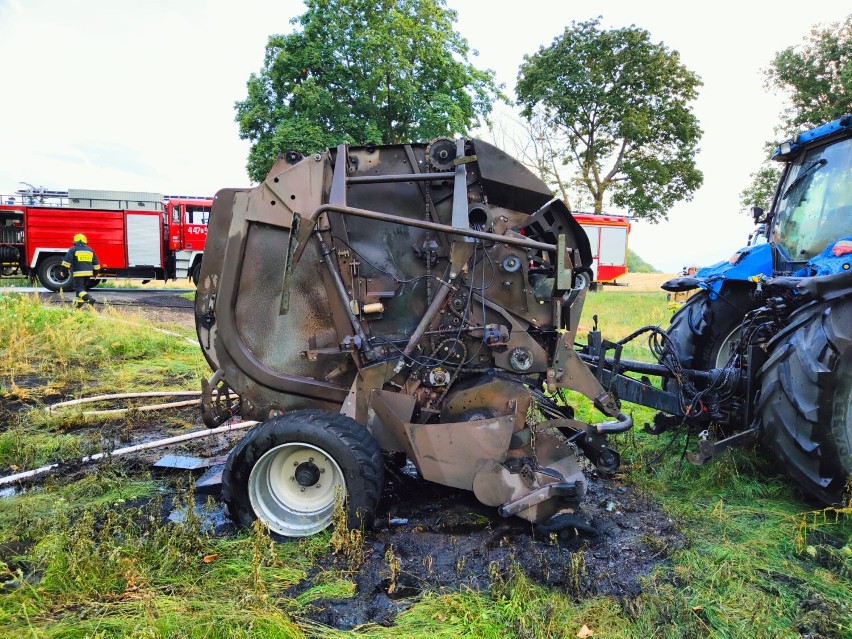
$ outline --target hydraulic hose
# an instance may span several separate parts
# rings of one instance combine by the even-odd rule
[[[626,432],[633,427],[633,419],[627,415],[620,411],[615,415],[616,420],[597,423],[592,425],[596,432],[604,434],[614,434]]]

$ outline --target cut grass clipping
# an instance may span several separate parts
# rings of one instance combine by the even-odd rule
[[[334,630],[307,619],[312,607],[355,594],[359,557],[324,566],[321,578],[294,600],[282,594],[302,580],[333,543],[331,531],[300,541],[273,542],[263,525],[220,538],[211,534],[210,510],[219,506],[196,497],[191,483],[176,487],[141,474],[128,476],[108,463],[72,483],[59,476],[0,502],[0,637],[69,638],[234,638],[365,637],[443,639],[471,637],[499,638],[604,637],[784,638],[852,636],[852,520],[850,510],[812,510],[771,463],[752,450],[729,451],[717,461],[698,468],[680,461],[684,437],[674,432],[653,439],[640,431],[653,412],[630,404],[637,431],[615,438],[623,456],[627,482],[650,498],[658,500],[679,525],[689,543],[642,581],[641,595],[623,600],[601,597],[579,599],[569,583],[553,589],[531,582],[519,566],[505,574],[494,570],[490,587],[481,591],[467,589],[427,592],[406,602],[391,628],[371,624],[351,631]],[[27,297],[0,298],[0,363],[3,367],[4,393],[0,443],[1,463],[49,461],[85,449],[86,433],[99,435],[102,423],[22,420],[14,416],[43,414],[42,405],[72,396],[192,385],[207,370],[197,350],[177,339],[110,321],[97,315],[43,307]],[[617,340],[643,324],[668,322],[664,295],[617,292],[590,295],[582,325],[589,327],[596,312],[605,336]],[[345,548],[375,552],[368,532]],[[388,574],[393,576],[397,549],[383,548]],[[184,514],[177,523],[164,516],[175,508]],[[584,571],[580,553],[575,560],[578,576]],[[634,345],[636,358],[644,351],[642,343]]]

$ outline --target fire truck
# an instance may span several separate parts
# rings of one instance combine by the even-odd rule
[[[572,212],[573,217],[577,220],[587,234],[591,245],[595,288],[599,289],[604,283],[613,283],[619,277],[627,273],[627,255],[628,235],[630,231],[630,218],[623,216]]]
[[[5,276],[24,275],[37,280],[51,292],[69,288],[70,272],[60,264],[76,233],[83,233],[100,260],[101,268],[97,278],[89,282],[94,286],[103,278],[121,277],[148,280],[164,280],[188,277],[196,282],[207,235],[207,225],[212,199],[206,197],[166,196],[156,193],[70,189],[66,191],[18,190],[13,196],[0,196],[0,273]]]

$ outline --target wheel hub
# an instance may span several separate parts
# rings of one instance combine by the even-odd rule
[[[311,461],[307,461],[298,465],[294,474],[295,480],[300,486],[307,487],[313,486],[319,481],[321,472],[319,468]]]

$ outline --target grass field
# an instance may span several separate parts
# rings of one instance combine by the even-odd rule
[[[164,500],[193,504],[192,485],[176,485],[108,460],[92,473],[62,473],[15,496],[0,498],[0,638],[273,638],[330,637],[458,638],[643,637],[746,638],[852,638],[852,513],[809,506],[771,463],[752,450],[736,450],[701,468],[681,462],[683,438],[678,434],[652,438],[637,430],[615,439],[623,455],[626,479],[633,488],[657,501],[675,521],[688,542],[644,580],[640,596],[622,600],[606,597],[575,599],[566,588],[546,588],[531,581],[521,570],[495,575],[490,588],[428,592],[416,597],[390,628],[372,624],[346,632],[329,629],[305,618],[316,599],[353,596],[358,568],[342,560],[311,589],[292,599],[282,594],[291,585],[299,583],[335,539],[327,532],[306,540],[274,543],[262,527],[219,538],[204,531],[193,513],[179,523],[163,520]],[[99,449],[104,423],[73,412],[59,417],[45,413],[45,404],[84,395],[161,388],[197,388],[199,378],[209,372],[198,350],[180,339],[125,323],[119,308],[101,314],[40,307],[33,297],[0,294],[0,468],[3,474]],[[596,313],[605,336],[619,339],[644,324],[666,325],[665,294],[626,287],[589,295],[581,324],[588,330]],[[133,413],[107,426],[134,432],[151,418]],[[194,425],[161,417],[163,430],[184,431]],[[652,411],[628,405],[638,426],[652,417]],[[626,356],[642,356],[641,343]],[[144,319],[133,315],[129,320],[149,326]]]

